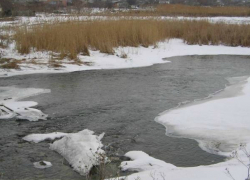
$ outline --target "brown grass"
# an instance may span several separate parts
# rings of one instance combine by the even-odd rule
[[[110,54],[114,54],[114,48],[120,46],[130,46],[134,47],[141,46],[147,47],[150,45],[155,45],[157,42],[172,38],[182,38],[187,44],[214,45],[222,44],[229,46],[241,46],[250,47],[250,25],[232,25],[220,23],[214,24],[204,21],[177,21],[143,20],[121,20],[111,21],[75,22],[70,22],[54,24],[45,24],[27,27],[18,28],[14,37],[18,51],[24,54],[29,53],[31,49],[42,51],[51,51],[60,53],[62,58],[67,56],[71,59],[77,59],[77,54],[89,55],[89,49],[95,50],[99,50],[104,53]]]
[[[18,61],[14,59],[13,59],[4,58],[0,59],[0,68],[7,69],[20,69],[20,68],[18,64],[19,62]]]
[[[248,7],[236,7],[232,6],[220,7],[213,7],[197,6],[179,5],[181,4],[173,5],[168,4],[164,5],[158,5],[155,12],[159,15],[168,16],[175,16],[179,15],[184,16],[250,16],[250,8]]]
[[[124,11],[120,11],[118,10],[114,12],[113,10],[111,11],[104,11],[106,12],[95,14],[98,16],[102,15],[103,16],[177,16],[196,17],[209,17],[222,16],[226,16],[233,17],[231,16],[239,17],[243,17],[250,16],[250,7],[238,6],[216,6],[211,7],[207,6],[192,6],[180,4],[160,4],[150,8],[146,7],[143,9]]]

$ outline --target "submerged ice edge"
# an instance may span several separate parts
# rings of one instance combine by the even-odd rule
[[[244,95],[243,90],[247,86],[249,85],[250,77],[248,76],[243,76],[239,77],[227,78],[228,83],[225,84],[225,88],[208,95],[207,97],[200,99],[196,99],[192,101],[185,101],[180,103],[175,107],[167,110],[159,114],[155,119],[155,121],[165,126],[166,130],[166,135],[170,137],[192,139],[197,141],[200,148],[205,151],[209,153],[224,156],[230,156],[232,151],[238,148],[241,142],[235,143],[237,142],[227,142],[228,139],[218,139],[210,138],[212,139],[197,136],[197,133],[193,135],[189,133],[185,134],[185,127],[180,124],[175,125],[175,124],[168,123],[168,119],[163,117],[166,116],[174,111],[182,111],[182,110],[190,107],[197,106],[213,101],[225,99],[232,98],[242,95]],[[195,125],[186,129],[191,128],[196,129]],[[247,144],[248,142],[244,140],[244,144]],[[175,129],[176,125],[179,128]],[[239,136],[237,133],[235,136]],[[220,125],[223,126],[223,124]]]

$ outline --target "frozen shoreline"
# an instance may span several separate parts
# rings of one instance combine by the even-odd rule
[[[38,63],[41,64],[24,63],[20,65],[20,70],[10,70],[0,69],[0,77],[9,77],[17,75],[33,74],[38,73],[67,73],[77,71],[91,70],[110,69],[114,69],[131,68],[151,66],[151,65],[170,62],[164,59],[167,58],[176,56],[199,55],[250,55],[249,48],[245,47],[231,47],[220,45],[216,46],[204,45],[188,45],[184,43],[181,39],[171,39],[171,40],[163,42],[158,43],[158,47],[151,46],[147,48],[141,47],[120,47],[115,49],[115,55],[110,55],[101,53],[98,51],[90,51],[90,56],[79,56],[80,61],[88,64],[84,64],[80,66],[75,64],[70,64],[70,61],[64,60],[61,65],[64,67],[60,68],[50,68],[45,64],[49,62],[49,52],[35,52],[28,55],[21,55],[13,49],[3,49],[3,58],[11,58],[15,59],[20,60],[27,58],[31,61],[35,58]],[[128,57],[125,59],[119,57],[124,53],[126,53]]]

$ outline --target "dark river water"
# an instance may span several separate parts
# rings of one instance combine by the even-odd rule
[[[106,133],[103,142],[110,156],[122,155],[131,150],[141,150],[155,157],[178,166],[193,166],[213,164],[224,160],[224,158],[204,152],[198,146],[196,141],[187,139],[167,137],[165,133],[165,127],[155,122],[154,118],[160,113],[166,110],[177,106],[180,102],[203,98],[214,92],[224,88],[227,83],[225,78],[250,75],[250,56],[231,56],[223,55],[219,56],[190,56],[169,58],[170,63],[155,65],[149,67],[126,69],[85,71],[61,74],[37,74],[0,78],[0,86],[15,86],[25,88],[40,88],[51,89],[51,93],[45,94],[25,99],[39,102],[37,108],[49,115],[49,119],[45,121],[34,122],[10,120],[0,120],[0,179],[66,179],[84,179],[73,171],[60,155],[49,149],[49,142],[43,142],[36,144],[23,141],[21,137],[33,133],[48,133],[57,131],[64,132],[77,132],[86,128],[94,131],[98,134],[104,132]],[[41,160],[51,161],[53,167],[45,170],[35,169],[32,163]]]

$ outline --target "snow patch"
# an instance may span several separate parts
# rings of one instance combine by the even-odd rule
[[[131,152],[133,155],[133,161],[122,162],[121,165],[122,168],[125,167],[125,170],[135,171],[139,171],[139,173],[135,173],[123,178],[126,180],[133,180],[137,179],[148,180],[156,179],[161,180],[168,180],[166,179],[175,180],[189,179],[192,180],[209,180],[213,179],[226,180],[232,180],[232,176],[236,180],[246,179],[247,175],[247,168],[241,163],[248,165],[249,161],[248,157],[242,153],[240,149],[238,149],[239,153],[239,158],[241,159],[242,163],[234,157],[225,162],[220,163],[212,165],[205,166],[191,167],[177,167],[173,165],[154,158],[142,152],[136,153],[133,151],[129,152],[124,156],[130,157]],[[247,148],[249,151],[250,149],[248,146]]]
[[[68,135],[68,133],[54,132],[55,133],[41,134],[31,134],[24,137],[23,140],[31,142],[38,143],[45,140],[52,140],[64,137],[64,136]]]
[[[127,153],[124,155],[134,161],[126,161],[122,162],[120,166],[122,171],[142,171],[156,169],[162,168],[164,167],[166,169],[174,169],[177,167],[173,165],[165,162],[161,160],[156,159],[150,156],[144,152],[140,151],[131,151]]]

